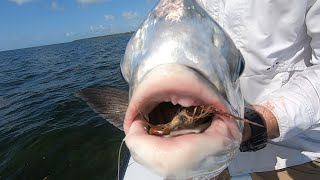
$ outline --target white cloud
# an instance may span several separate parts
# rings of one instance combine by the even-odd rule
[[[111,15],[104,15],[105,20],[110,21],[114,20],[115,18],[115,16]]]
[[[74,35],[74,33],[72,32],[66,32],[65,35],[66,37],[70,37]]]
[[[139,17],[139,14],[137,12],[129,11],[127,12],[123,12],[122,15],[124,18],[129,20],[134,19]]]
[[[91,4],[98,3],[111,2],[111,0],[77,0],[78,3],[85,4]]]
[[[61,11],[65,9],[56,2],[54,1],[52,2],[51,3],[51,10],[56,11]]]
[[[16,3],[18,5],[22,5],[23,4],[32,2],[32,0],[9,0],[12,2]]]

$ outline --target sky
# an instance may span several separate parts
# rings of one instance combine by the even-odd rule
[[[157,2],[157,0],[63,0],[0,0],[0,51],[10,50],[15,49],[68,42],[78,39],[131,31],[136,30]]]

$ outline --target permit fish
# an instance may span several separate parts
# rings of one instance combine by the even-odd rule
[[[120,64],[122,75],[129,85],[129,91],[109,87],[103,88],[90,88],[81,90],[78,94],[91,108],[112,124],[125,132],[126,136],[124,140],[134,160],[160,176],[171,179],[180,179],[208,177],[214,177],[226,168],[237,152],[242,138],[243,122],[233,117],[243,117],[244,101],[240,91],[239,78],[244,68],[244,60],[240,52],[226,32],[209,16],[205,9],[194,0],[160,0],[128,42],[124,57]],[[179,112],[188,107],[213,107],[220,112],[226,113],[231,116],[216,115],[212,114],[200,122],[181,129],[171,129],[175,135],[167,137],[151,135],[146,127],[165,124]]]

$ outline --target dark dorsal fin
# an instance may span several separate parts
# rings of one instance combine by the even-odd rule
[[[121,130],[123,130],[123,123],[125,115],[128,105],[128,93],[127,91],[109,87],[104,87],[106,88],[87,88],[82,90],[76,94],[79,97],[83,100],[97,113],[98,113],[105,119],[116,127],[120,129]]]

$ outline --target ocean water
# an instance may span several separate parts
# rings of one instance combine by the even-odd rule
[[[82,88],[91,87],[112,86],[126,89],[127,85],[121,76],[119,64],[131,35],[118,35],[85,40],[81,40],[68,43],[0,52],[0,179],[23,179],[27,180],[42,179],[115,179],[117,175],[117,162],[119,146],[124,136],[123,132],[115,128],[95,113],[79,98],[74,94]]]

